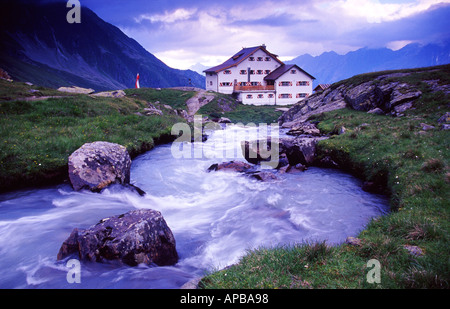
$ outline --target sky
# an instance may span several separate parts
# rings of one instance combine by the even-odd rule
[[[395,50],[399,49],[409,43],[437,43],[450,38],[450,0],[245,0],[127,0],[80,0],[81,5],[88,7],[104,20],[120,28],[123,32],[137,41],[148,51],[173,68],[187,69],[198,63],[211,67],[221,63],[243,48],[265,44],[270,52],[277,54],[282,62],[307,53],[316,56],[328,51],[333,51],[342,54],[365,47],[374,48],[386,47]]]

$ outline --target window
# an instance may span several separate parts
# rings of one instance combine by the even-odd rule
[[[291,74],[295,74],[298,72],[294,69],[290,71]]]
[[[245,96],[247,97],[245,98],[249,99],[253,99],[253,95],[249,94]]]
[[[292,86],[292,82],[286,81],[281,81],[280,83],[279,81],[279,86]]]
[[[310,82],[308,81],[299,81],[295,84],[298,86],[309,86],[310,84]]]
[[[242,75],[246,75],[247,74],[247,70],[240,70],[240,74]]]
[[[265,70],[264,73],[268,75],[268,73],[269,75],[271,71],[269,70]]]
[[[271,61],[271,58],[269,57],[265,57],[265,61]]]
[[[255,57],[249,57],[249,61],[255,61]]]
[[[232,70],[226,70],[225,69],[224,74],[232,74],[231,71]]]
[[[257,74],[259,75],[263,74],[263,70],[257,70]]]
[[[257,98],[261,99],[265,97],[264,96],[263,94],[259,94],[258,93]]]
[[[261,84],[261,82],[251,82],[250,85],[253,86],[260,86]]]
[[[281,94],[280,93],[279,98],[284,99],[292,98],[292,94]]]
[[[213,82],[211,81],[209,83],[211,87],[213,84]]]
[[[224,82],[220,83],[220,86],[232,86],[232,83],[230,82]]]
[[[274,94],[268,94],[268,98],[274,98]]]
[[[263,61],[263,57],[257,57],[257,61]]]
[[[304,98],[308,97],[308,94],[306,93],[298,93],[296,96],[296,98]]]
[[[250,70],[250,74],[253,75],[255,74],[255,70]]]

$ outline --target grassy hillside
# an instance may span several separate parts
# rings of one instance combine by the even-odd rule
[[[215,99],[206,105],[200,108],[197,113],[206,116],[210,119],[216,119],[223,117],[230,119],[234,123],[242,123],[244,124],[253,123],[257,124],[262,123],[268,123],[266,124],[276,123],[282,112],[275,110],[280,106],[269,106],[271,105],[261,106],[245,105],[235,100],[229,95],[212,92],[208,92],[215,95]]]
[[[404,117],[377,115],[346,109],[315,115],[313,121],[319,121],[320,131],[331,135],[330,139],[321,141],[318,148],[319,157],[330,156],[343,168],[365,180],[381,186],[391,197],[391,214],[374,220],[357,236],[361,241],[359,246],[344,244],[331,248],[324,243],[302,244],[274,249],[262,248],[250,252],[237,264],[225,270],[215,272],[203,279],[202,284],[206,288],[450,288],[450,150],[450,134],[438,121],[446,112],[450,112],[449,95],[442,91],[435,91],[425,80],[438,80],[438,85],[450,84],[449,65],[422,73],[418,70],[404,70],[397,73],[412,72],[416,73],[408,76],[400,76],[394,79],[414,85],[424,93],[414,104],[414,109],[407,110]],[[372,259],[379,260],[381,267],[381,283],[367,283],[369,269],[366,264]],[[331,86],[336,87],[341,83],[357,85],[387,72],[360,75]],[[337,135],[341,127],[346,127],[346,134]],[[409,253],[408,248],[422,254],[414,255]],[[431,124],[434,128],[424,127]]]
[[[32,186],[60,182],[66,178],[68,157],[74,151],[85,143],[102,140],[117,143],[125,146],[132,156],[136,155],[152,148],[159,140],[168,140],[173,124],[186,121],[171,110],[166,108],[161,104],[152,104],[162,110],[164,115],[143,116],[148,105],[147,101],[139,96],[119,98],[95,98],[85,95],[69,95],[47,88],[27,85],[23,83],[11,83],[0,79],[0,191],[15,189],[25,186]],[[32,95],[38,96],[65,96],[42,100],[30,101],[24,100]],[[181,93],[177,91],[177,95],[190,96],[189,92]],[[31,94],[31,89],[39,90]]]
[[[178,122],[186,122],[176,110],[187,110],[186,101],[194,96],[196,92],[168,88],[164,89],[146,88],[125,90],[126,98],[106,98],[60,92],[54,89],[17,82],[10,82],[0,79],[0,191],[7,191],[29,186],[38,186],[59,183],[67,178],[67,165],[70,154],[85,143],[96,141],[107,141],[124,145],[132,157],[150,149],[159,141],[164,142],[171,141],[171,127]],[[214,93],[216,98],[197,113],[212,117],[213,113],[230,118],[235,122],[274,123],[282,112],[275,112],[273,107],[264,107],[246,106],[233,100],[230,96]],[[163,115],[143,116],[147,107],[156,107],[162,111]],[[234,103],[232,107],[223,109],[224,100]]]

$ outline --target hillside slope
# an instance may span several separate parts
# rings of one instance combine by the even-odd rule
[[[125,89],[134,87],[136,75],[140,73],[140,84],[144,87],[164,87],[187,86],[204,87],[204,77],[190,70],[183,71],[170,68],[146,50],[134,40],[125,35],[120,29],[104,21],[88,8],[83,7],[81,11],[82,20],[80,24],[69,24],[66,19],[67,10],[65,2],[41,4],[31,2],[13,1],[2,1],[0,12],[0,67],[7,71],[15,80],[28,81],[42,86],[53,87],[76,85],[82,87],[92,88],[98,91],[105,90]]]

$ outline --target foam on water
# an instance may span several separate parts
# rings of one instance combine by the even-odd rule
[[[207,271],[224,267],[237,262],[248,250],[262,246],[268,247],[311,240],[325,240],[331,244],[341,243],[348,236],[355,236],[374,217],[379,216],[387,211],[387,199],[381,196],[369,194],[361,190],[359,180],[336,170],[312,168],[303,173],[278,174],[278,180],[271,182],[262,182],[236,173],[224,172],[207,172],[209,165],[230,160],[243,160],[239,141],[249,134],[245,129],[234,127],[233,132],[236,142],[231,146],[224,136],[227,130],[214,132],[204,144],[196,143],[197,147],[218,149],[229,156],[174,159],[171,154],[171,145],[160,146],[134,160],[131,173],[132,183],[148,193],[144,197],[118,186],[110,187],[101,193],[75,192],[67,184],[46,189],[22,191],[0,195],[0,287],[5,288],[177,288],[193,278],[202,275]],[[100,219],[141,208],[160,210],[174,234],[180,259],[176,266],[158,267],[143,265],[133,267],[81,262],[81,284],[69,284],[66,279],[68,268],[64,265],[68,260],[56,261],[56,256],[62,243],[74,228],[87,228],[97,223]],[[238,147],[232,152],[229,147]]]

